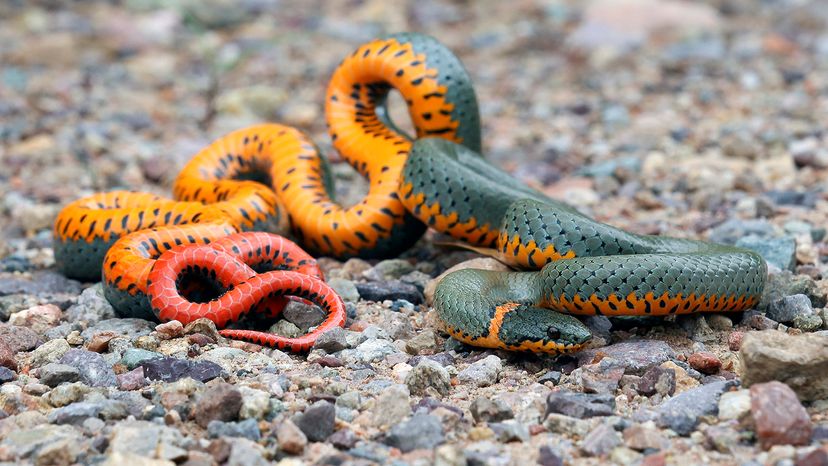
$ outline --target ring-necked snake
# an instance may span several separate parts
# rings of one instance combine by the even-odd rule
[[[601,314],[609,316],[640,315],[658,316],[705,311],[743,311],[759,302],[768,268],[759,254],[745,249],[692,240],[633,234],[590,219],[568,205],[549,198],[500,171],[471,150],[448,141],[431,138],[416,140],[404,169],[401,182],[401,200],[414,215],[437,230],[477,246],[495,248],[500,259],[512,266],[536,272],[496,272],[466,269],[449,274],[437,285],[433,305],[452,337],[476,346],[554,353],[578,350],[591,335],[577,319],[554,311],[580,315]]]
[[[406,249],[423,233],[424,223],[478,247],[496,247],[501,259],[517,267],[541,271],[506,273],[466,270],[450,274],[438,285],[434,305],[453,337],[473,345],[555,353],[579,349],[590,336],[584,324],[572,317],[552,310],[575,314],[660,315],[701,311],[742,310],[755,304],[764,285],[766,265],[758,255],[746,250],[697,241],[632,234],[595,221],[509,177],[479,157],[480,139],[477,106],[469,80],[459,61],[434,39],[414,34],[402,34],[364,44],[342,62],[334,74],[326,98],[326,114],[334,146],[371,183],[368,195],[356,205],[345,209],[332,201],[327,163],[304,134],[280,125],[264,125],[232,133],[201,152],[182,172],[175,184],[176,202],[144,194],[113,193],[82,200],[67,208],[56,223],[56,259],[66,273],[85,279],[94,275],[106,250],[115,242],[103,262],[107,296],[122,314],[151,316],[146,294],[161,298],[146,287],[155,258],[179,244],[204,244],[240,230],[271,229],[289,224],[298,241],[314,252],[339,257],[387,257]],[[386,117],[385,102],[390,88],[398,89],[407,103],[419,139],[414,144]],[[218,319],[231,319],[275,299],[259,294]],[[196,257],[182,255],[177,267],[194,264]],[[233,262],[215,251],[214,265]],[[158,304],[169,309],[184,308],[184,302]],[[216,288],[234,285],[229,278]],[[291,290],[308,299],[314,294]]]
[[[326,94],[326,116],[333,145],[350,164],[371,182],[367,196],[350,208],[335,204],[327,162],[308,137],[296,129],[276,124],[265,124],[233,132],[198,153],[182,170],[174,185],[175,201],[144,193],[116,192],[99,194],[74,202],[62,210],[54,225],[54,248],[57,267],[69,277],[93,280],[103,275],[106,296],[121,316],[158,319],[148,300],[148,279],[156,259],[168,250],[184,245],[206,244],[239,231],[283,231],[289,226],[298,242],[314,253],[343,258],[357,256],[365,258],[393,256],[411,246],[424,232],[425,226],[406,212],[397,194],[399,175],[411,145],[410,137],[400,132],[387,115],[386,99],[393,88],[405,99],[417,136],[437,136],[450,139],[480,150],[478,105],[468,76],[459,60],[434,38],[418,34],[397,34],[361,45],[336,68]],[[250,311],[233,307],[233,315]]]

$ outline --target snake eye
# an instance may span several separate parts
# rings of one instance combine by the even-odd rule
[[[547,334],[550,339],[555,340],[559,338],[561,334],[560,330],[557,327],[551,326],[547,328]]]

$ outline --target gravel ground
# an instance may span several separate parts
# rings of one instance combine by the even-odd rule
[[[376,0],[341,2],[267,0],[72,2],[14,0],[0,4],[0,359],[0,456],[1,464],[211,465],[392,464],[397,465],[662,464],[828,465],[828,245],[826,241],[828,153],[828,11],[821,0],[711,0],[703,2],[636,0],[472,2],[423,0],[404,5]],[[307,357],[221,339],[209,321],[180,326],[116,318],[97,285],[70,281],[54,272],[50,225],[63,204],[101,189],[127,188],[168,194],[175,172],[201,147],[229,130],[267,120],[294,125],[310,133],[325,152],[331,153],[322,113],[326,82],[340,59],[374,35],[412,29],[436,36],[459,54],[475,81],[482,112],[485,155],[521,179],[601,220],[638,232],[708,239],[758,249],[770,264],[770,280],[761,306],[746,313],[665,319],[585,319],[594,335],[590,350],[560,358],[477,350],[446,338],[426,302],[435,276],[475,254],[440,250],[428,236],[402,258],[378,262],[321,260],[327,276],[349,305],[348,328],[328,334]],[[271,330],[293,335],[317,324],[319,313],[295,304]],[[364,187],[351,168],[335,164],[341,198],[355,199]]]

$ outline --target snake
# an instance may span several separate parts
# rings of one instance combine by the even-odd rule
[[[155,262],[149,275],[148,298],[153,311],[161,321],[177,320],[185,325],[201,318],[207,318],[221,328],[252,312],[275,318],[287,304],[286,296],[296,297],[319,306],[327,315],[324,321],[307,334],[292,338],[252,330],[225,329],[218,332],[224,337],[254,342],[263,345],[296,352],[306,351],[312,347],[318,336],[335,327],[343,327],[347,318],[344,303],[337,293],[323,281],[323,275],[316,261],[294,243],[280,236],[262,232],[245,232],[222,237],[206,245],[190,245],[165,251]]]
[[[487,248],[497,259],[521,271],[505,272],[465,269],[449,273],[437,284],[432,305],[451,337],[473,346],[556,354],[582,349],[591,337],[589,329],[572,315],[637,316],[662,316],[700,312],[743,311],[758,304],[766,281],[767,265],[760,255],[750,250],[698,240],[635,234],[592,219],[566,203],[554,200],[500,170],[467,147],[431,137],[415,141],[402,173],[399,194],[408,211],[432,228],[475,247]]]
[[[369,184],[367,195],[349,207],[336,202],[329,162],[307,135],[295,128],[270,122],[234,131],[218,139],[197,153],[182,169],[173,183],[173,200],[151,193],[117,191],[94,194],[66,205],[57,216],[53,229],[55,265],[67,277],[90,281],[102,279],[105,295],[119,316],[160,320],[159,309],[150,305],[149,278],[157,259],[169,250],[208,244],[226,236],[246,231],[288,233],[310,253],[342,259],[357,257],[366,259],[392,257],[414,245],[427,227],[404,208],[398,193],[400,175],[414,138],[438,136],[480,151],[480,125],[478,105],[470,79],[460,60],[445,46],[430,36],[414,33],[401,33],[369,41],[344,58],[334,71],[325,96],[325,115],[333,147]],[[404,98],[415,134],[409,135],[395,124],[388,111],[388,97],[393,89]],[[242,315],[251,309],[241,309],[248,301],[233,302],[232,315]]]

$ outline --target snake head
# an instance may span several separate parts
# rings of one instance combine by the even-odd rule
[[[555,354],[576,351],[582,347],[591,337],[591,333],[585,325],[575,317],[559,313],[548,309],[523,305],[517,305],[504,314],[498,334],[501,341],[514,349]]]

